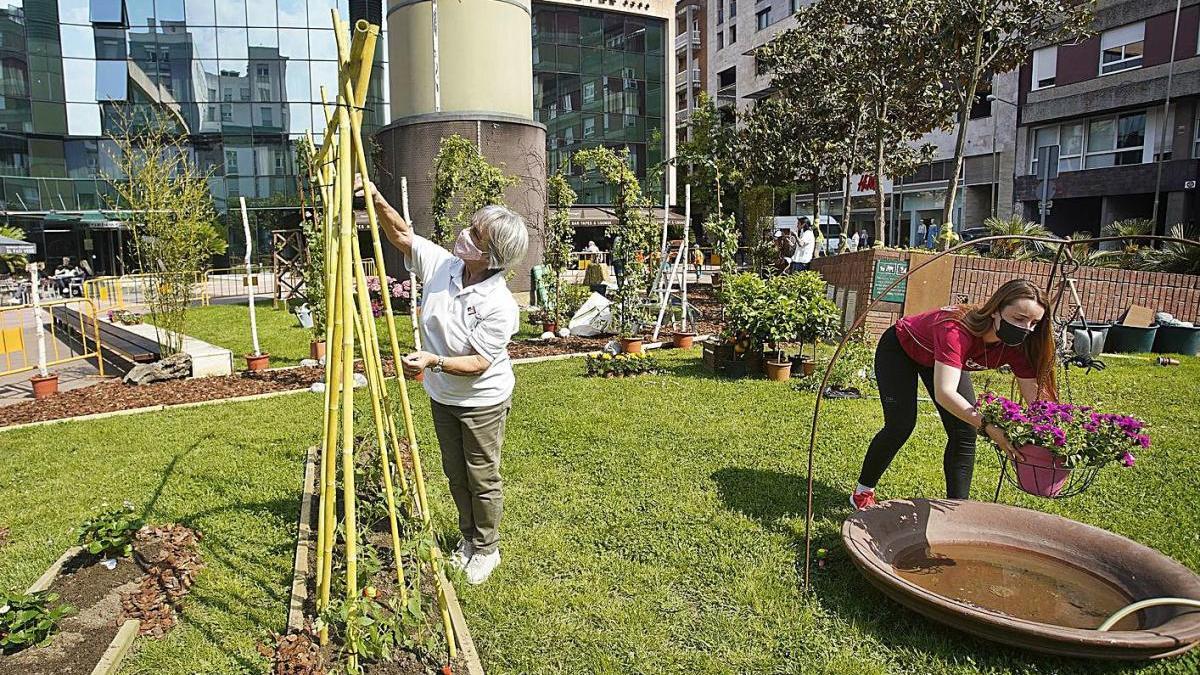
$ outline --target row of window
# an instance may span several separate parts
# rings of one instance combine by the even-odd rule
[[[277,51],[277,58],[337,61],[336,41],[332,30],[295,28],[193,27],[182,29],[167,27],[147,32],[115,28],[65,25],[56,27],[62,56],[70,58],[111,58],[136,57],[149,52],[161,53],[166,60],[217,59],[249,59],[254,50],[268,49]],[[0,48],[17,52],[24,52],[18,32],[0,30],[0,34],[5,36]],[[380,63],[385,58],[386,50],[381,39],[375,59]],[[52,43],[49,50],[58,51]]]
[[[1032,150],[1030,154],[1030,174],[1037,175],[1039,159],[1043,154],[1042,148],[1058,147],[1058,172],[1136,164],[1144,162],[1147,116],[1145,111],[1130,113],[1097,117],[1033,129]]]
[[[660,55],[665,53],[664,36],[665,22],[653,19],[646,19],[614,13],[593,10],[563,9],[556,11],[547,7],[539,7],[534,10],[532,32],[534,44],[554,44],[601,48],[611,50]]]
[[[553,71],[558,72],[578,73],[586,75],[605,75],[625,78],[661,82],[664,78],[665,57],[661,55],[653,55],[560,45],[535,44],[533,48],[533,72]]]
[[[184,22],[191,26],[270,26],[303,27],[310,26],[331,27],[331,9],[336,9],[344,21],[349,15],[348,0],[57,0],[60,20],[65,23],[83,24],[94,23],[131,26],[145,26],[153,23]],[[53,2],[56,0],[23,0],[27,3]],[[8,0],[11,5],[22,0]]]
[[[1105,31],[1101,34],[1099,67],[1097,77],[1139,68],[1143,65],[1145,38],[1145,21],[1140,21]],[[1056,86],[1058,46],[1053,45],[1034,51],[1032,62],[1032,89],[1037,90]]]

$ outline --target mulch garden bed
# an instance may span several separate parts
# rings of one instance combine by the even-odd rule
[[[296,368],[284,370],[242,373],[228,376],[187,379],[136,386],[123,384],[118,380],[105,381],[95,385],[60,393],[47,399],[23,402],[0,408],[0,427],[12,425],[154,406],[189,403],[308,388],[315,382],[323,381],[324,371],[320,368]]]
[[[48,590],[60,596],[60,603],[76,608],[75,614],[62,620],[49,644],[0,657],[0,672],[27,675],[86,675],[91,673],[125,621],[131,619],[141,619],[139,635],[161,636],[176,623],[175,607],[187,593],[202,565],[198,550],[198,535],[184,526],[173,524],[141,528],[133,543],[133,556],[117,558],[114,569],[109,570],[98,556],[82,552],[66,563]]]
[[[511,360],[599,351],[617,336],[585,337],[572,337],[543,341],[537,338],[511,342],[508,351]],[[700,313],[701,319],[695,326],[689,326],[690,330],[698,335],[719,333],[722,327],[721,307],[711,286],[703,285],[689,288],[688,301]],[[670,326],[664,326],[660,331],[659,340],[670,342],[672,332]],[[646,341],[650,341],[652,331],[645,331],[643,336]]]

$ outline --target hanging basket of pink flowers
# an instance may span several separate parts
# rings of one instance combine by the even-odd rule
[[[393,312],[407,312],[411,298],[411,281],[407,279],[403,281],[398,281],[392,277],[386,277],[388,291],[390,295]],[[377,318],[383,315],[384,307],[382,296],[385,287],[378,276],[367,276],[366,280],[373,314]]]
[[[1040,497],[1061,498],[1077,495],[1089,488],[1100,469],[1111,464],[1119,464],[1127,468],[1135,466],[1135,453],[1150,447],[1146,423],[1131,416],[1098,412],[1093,407],[1039,400],[1025,407],[989,391],[980,397],[977,408],[986,421],[1002,430],[1022,457],[1013,459],[996,447],[1002,466],[1001,483],[1006,479],[1023,491]]]

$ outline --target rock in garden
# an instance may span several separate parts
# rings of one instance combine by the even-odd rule
[[[325,392],[326,387],[324,382],[314,382],[310,387],[310,392],[319,394]]]
[[[353,378],[353,385],[355,389],[366,387],[368,383],[367,378],[362,374],[358,373],[354,373]]]
[[[558,337],[563,338],[570,337],[571,333],[569,328],[564,327],[559,329],[557,332]]]
[[[548,331],[541,333],[540,339],[545,340],[551,340],[555,338],[555,333]]]
[[[149,364],[140,364],[131,369],[123,380],[125,384],[142,385],[157,382],[182,379],[190,376],[192,371],[191,356],[185,353],[178,353]]]
[[[321,362],[315,359],[302,359],[299,364],[302,367],[319,367],[321,364]]]

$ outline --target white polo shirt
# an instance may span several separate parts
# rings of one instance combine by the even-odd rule
[[[812,230],[802,231],[799,237],[797,247],[792,259],[793,262],[802,263],[811,263],[814,255],[815,243],[815,236]]]
[[[519,307],[506,285],[503,271],[473,285],[463,288],[464,262],[430,240],[414,234],[411,255],[406,258],[406,267],[419,278],[423,287],[420,317],[420,326],[424,350],[445,357],[480,355],[490,362],[490,366],[479,376],[462,376],[425,370],[424,388],[432,399],[445,405],[480,407],[502,403],[511,396],[516,380],[506,346],[519,327]]]

